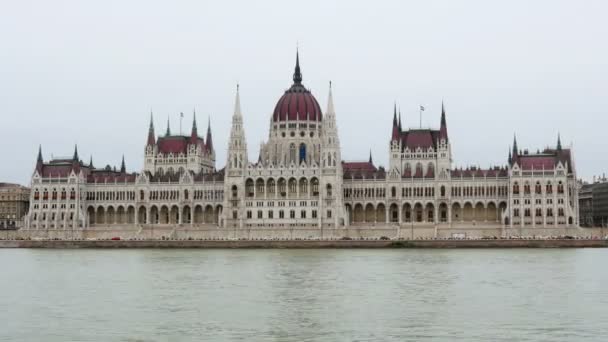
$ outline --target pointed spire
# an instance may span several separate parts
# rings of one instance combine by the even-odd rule
[[[155,143],[155,133],[153,121],[153,114],[151,109],[150,116],[150,120],[148,136],[147,141],[147,145],[154,145]]]
[[[123,173],[127,172],[126,171],[126,168],[124,155],[123,153],[122,159],[120,172]]]
[[[191,135],[191,143],[194,144],[197,142],[198,137],[198,133],[196,119],[196,112],[194,108],[193,111],[193,121]]]
[[[73,159],[73,161],[78,161],[79,159],[77,147],[76,143],[75,145]]]
[[[391,141],[395,141],[399,139],[400,133],[402,131],[400,131],[397,119],[397,108],[396,103],[395,101],[394,108],[393,123],[392,128],[392,132]]]
[[[302,76],[299,63],[299,51],[297,48],[296,57],[296,63],[295,70],[293,76],[294,85],[295,84],[301,84],[302,80]]]
[[[559,151],[561,151],[562,150],[561,137],[560,133],[558,133],[557,149]]]
[[[327,109],[326,114],[335,114],[334,104],[333,101],[332,87],[332,83],[333,82],[329,81],[329,91]]]
[[[93,160],[92,155],[90,156],[89,167],[90,169],[94,169],[93,162]]]
[[[206,142],[207,148],[209,151],[213,151],[213,146],[212,135],[210,125],[210,117],[209,115],[208,124],[206,139]]]
[[[373,164],[372,154],[372,150],[370,148],[369,163],[372,164]]]
[[[241,111],[240,99],[239,84],[237,84],[237,88],[235,100],[234,115],[236,117],[240,117],[242,116]]]
[[[43,159],[42,154],[41,145],[39,145],[39,149],[37,158],[37,162],[39,163],[43,163]]]
[[[509,164],[512,164],[512,155],[511,148],[510,146],[508,156],[508,160]]]
[[[513,156],[511,156],[515,159],[518,155],[518,148],[517,143],[516,136],[514,133],[513,150]]]
[[[401,114],[401,112],[399,108],[398,121],[398,126],[399,132],[402,132]]]
[[[441,118],[440,133],[440,137],[446,140],[447,142],[448,138],[447,125],[445,110],[444,101],[442,100]]]
[[[171,135],[170,128],[170,124],[169,117],[168,115],[167,122],[167,129],[165,134],[166,136],[170,136]]]
[[[397,126],[397,101],[395,101],[395,107],[393,109],[393,126]]]

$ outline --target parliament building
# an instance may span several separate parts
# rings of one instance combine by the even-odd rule
[[[324,112],[309,89],[304,86],[298,55],[292,85],[283,93],[273,110],[267,140],[261,144],[257,161],[249,161],[244,119],[237,88],[225,166],[218,170],[211,126],[201,135],[194,115],[190,135],[172,134],[168,123],[164,134],[157,134],[151,117],[144,153],[144,167],[138,172],[128,172],[123,159],[121,167],[95,167],[92,160],[84,163],[75,147],[73,156],[45,161],[40,149],[31,180],[30,210],[25,220],[25,230],[88,229],[115,227],[181,227],[219,229],[271,228],[275,229],[361,227],[443,228],[482,226],[486,227],[527,228],[577,227],[579,223],[576,173],[571,149],[562,147],[559,136],[555,147],[533,153],[519,148],[515,138],[503,165],[484,169],[474,167],[454,168],[446,112],[442,105],[438,129],[403,129],[398,111],[388,114],[386,144],[390,162],[386,168],[375,165],[371,156],[364,162],[343,160],[331,87]]]

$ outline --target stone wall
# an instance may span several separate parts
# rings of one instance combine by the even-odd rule
[[[163,238],[180,239],[267,239],[339,239],[343,237],[349,237],[354,239],[365,238],[378,238],[382,237],[407,239],[464,237],[471,238],[511,236],[534,236],[539,237],[568,235],[582,237],[596,236],[601,237],[608,235],[608,229],[590,228],[503,228],[499,226],[440,227],[411,227],[385,226],[366,227],[362,226],[343,228],[308,228],[304,227],[284,228],[220,228],[216,226],[200,227],[193,228],[189,226],[180,227],[172,226],[136,226],[130,225],[68,230],[53,229],[37,230],[0,231],[0,239],[109,239],[117,236],[123,239],[159,239]]]

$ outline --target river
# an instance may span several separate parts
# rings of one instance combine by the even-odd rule
[[[471,250],[331,250],[179,250],[134,249],[130,250],[91,250],[1,249],[0,254],[0,341],[343,341],[608,341],[608,249],[493,249]]]

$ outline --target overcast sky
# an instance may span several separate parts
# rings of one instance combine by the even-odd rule
[[[179,113],[184,111],[183,133],[190,132],[193,107],[203,130],[210,115],[219,169],[224,166],[236,85],[239,82],[250,159],[257,160],[260,141],[267,138],[270,116],[279,97],[290,84],[298,41],[304,80],[325,110],[329,80],[333,81],[334,97],[344,160],[365,160],[372,149],[375,162],[387,164],[394,101],[401,109],[405,126],[418,126],[418,104],[426,106],[422,125],[439,127],[441,100],[445,101],[455,167],[504,165],[515,132],[520,147],[534,150],[555,144],[560,131],[564,145],[573,145],[578,175],[587,178],[607,171],[608,46],[608,1],[485,1],[262,1],[17,1],[0,2],[0,180],[28,184],[35,162],[38,145],[42,144],[44,157],[71,155],[77,142],[81,158],[87,161],[92,154],[95,166],[118,165],[124,153],[129,171],[141,170],[150,113],[153,109],[157,134],[165,131],[168,115],[173,133],[179,130]]]

